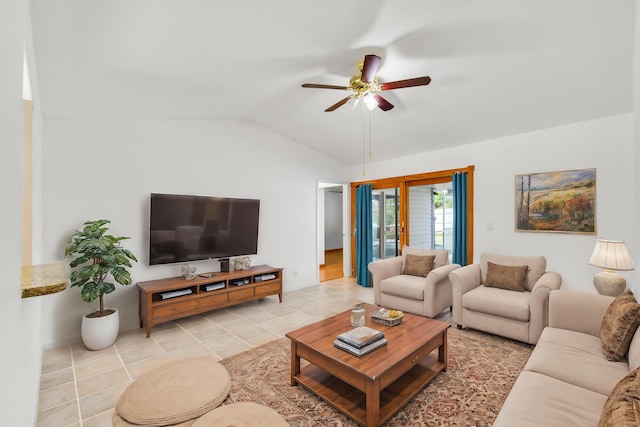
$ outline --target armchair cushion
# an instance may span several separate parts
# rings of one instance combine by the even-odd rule
[[[422,256],[410,254],[407,254],[405,262],[402,273],[404,275],[409,275],[421,277],[426,277],[429,272],[433,270],[435,255],[426,256]]]
[[[474,289],[462,295],[463,305],[466,309],[481,313],[527,322],[530,320],[530,293],[510,292],[506,292],[502,289],[478,286]]]
[[[489,287],[493,287],[508,290],[524,292],[527,279],[528,266],[507,266],[490,262],[487,262],[487,272],[484,286]]]
[[[424,300],[425,279],[426,278],[407,274],[396,276],[380,281],[380,289],[382,293],[413,300]]]
[[[631,290],[627,289],[617,297],[616,297],[608,308],[601,323],[600,334],[604,354],[607,360],[614,361],[621,360],[626,354],[629,348],[632,339],[640,323],[640,304],[638,304]]]

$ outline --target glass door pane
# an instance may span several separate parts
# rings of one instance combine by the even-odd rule
[[[453,207],[452,186],[451,182],[428,185],[409,186],[409,212],[408,241],[410,246],[427,249],[446,249],[452,255],[453,231]]]
[[[399,193],[399,187],[386,189],[374,189],[372,192],[372,215],[373,237],[373,259],[390,258],[398,255],[400,242],[399,207],[400,200]]]

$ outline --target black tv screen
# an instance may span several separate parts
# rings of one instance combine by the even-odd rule
[[[150,199],[150,218],[149,261],[150,265],[228,258],[234,256],[257,254],[260,200],[201,196],[160,194],[152,193]]]

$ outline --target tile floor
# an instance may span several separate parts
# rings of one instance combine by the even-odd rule
[[[344,278],[326,282],[312,287],[285,293],[281,304],[275,296],[155,326],[148,340],[144,328],[121,333],[113,347],[100,351],[87,351],[81,343],[46,350],[43,355],[37,427],[85,427],[110,426],[113,409],[120,395],[133,380],[154,366],[187,356],[210,353],[221,359],[228,357],[284,336],[286,332],[348,309],[361,302],[373,303],[373,289],[358,286],[353,279]]]

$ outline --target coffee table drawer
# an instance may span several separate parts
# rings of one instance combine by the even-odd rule
[[[195,299],[191,299],[186,301],[177,301],[172,304],[153,308],[153,318],[157,319],[169,317],[188,311],[195,309],[197,307],[198,301]]]
[[[438,335],[432,339],[427,343],[404,358],[391,368],[387,374],[385,374],[381,380],[381,388],[385,388],[397,378],[414,367],[429,355],[432,351],[444,344],[443,335]]]
[[[247,288],[245,289],[229,292],[229,301],[233,301],[242,300],[247,298],[252,297],[255,295],[254,290],[254,288]]]

